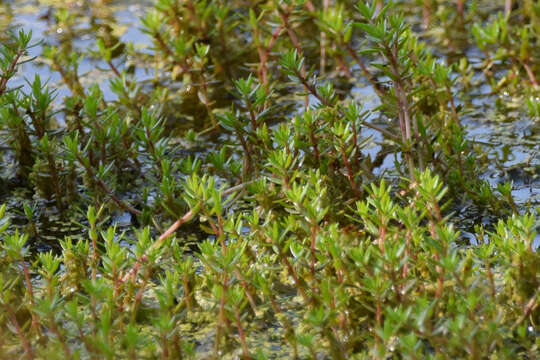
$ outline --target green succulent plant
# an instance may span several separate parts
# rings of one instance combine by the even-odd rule
[[[35,45],[25,30],[0,34],[0,187],[0,306],[0,358],[160,359],[354,359],[539,358],[540,258],[538,251],[538,169],[536,124],[540,111],[538,96],[538,7],[535,2],[441,1],[286,1],[158,0],[139,19],[146,48],[123,39],[113,11],[104,11],[102,2],[48,3],[49,33]],[[502,146],[475,139],[474,123],[486,118],[503,126],[523,126],[523,139],[511,138]],[[41,63],[61,80],[56,82],[34,73],[16,87],[23,66],[30,61]],[[517,143],[526,143],[530,158],[519,163],[512,152]],[[96,42],[87,49],[79,45],[89,38]],[[530,188],[528,201],[515,197]],[[37,48],[42,54],[36,59],[27,56]],[[0,27],[6,7],[0,3]]]

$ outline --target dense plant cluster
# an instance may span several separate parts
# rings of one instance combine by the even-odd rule
[[[167,359],[193,358],[412,359],[539,357],[540,291],[540,256],[534,248],[538,210],[520,208],[513,199],[511,181],[494,187],[481,176],[499,156],[467,136],[468,93],[478,84],[487,84],[493,94],[503,91],[514,95],[531,122],[540,117],[538,96],[540,8],[534,1],[498,3],[491,14],[459,0],[455,11],[448,1],[284,1],[158,0],[140,21],[153,45],[143,52],[115,37],[104,18],[95,17],[102,5],[92,3],[77,7],[56,4],[48,16],[60,39],[54,43],[33,43],[31,33],[14,29],[0,44],[0,158],[5,165],[0,182],[8,194],[21,187],[35,192],[35,206],[21,205],[28,224],[12,224],[6,205],[0,207],[0,358]],[[41,61],[58,73],[71,94],[59,100],[54,86],[35,74],[24,88],[8,86],[34,46],[42,47]],[[79,222],[81,234],[56,238],[51,251],[36,251],[40,230],[35,223],[37,210]],[[455,214],[464,205],[496,221],[475,223],[471,245],[464,244]],[[77,17],[88,12],[97,28],[95,45],[84,54],[73,48],[79,31]],[[88,84],[78,69],[85,57],[99,59],[109,77],[108,84]],[[111,217],[127,215],[131,230],[119,229]],[[139,81],[136,68],[155,72],[152,81]],[[368,88],[375,99],[357,97],[354,88]],[[481,59],[472,65],[465,49],[476,50]],[[198,235],[196,247],[184,240],[189,232]]]

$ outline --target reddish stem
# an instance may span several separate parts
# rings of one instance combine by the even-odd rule
[[[34,358],[34,356],[30,342],[29,342],[24,333],[19,323],[18,322],[16,317],[10,306],[6,303],[5,305],[6,311],[10,320],[15,327],[16,331],[17,334],[25,350],[25,352],[26,356],[29,360]]]
[[[356,183],[354,179],[354,175],[351,167],[346,155],[345,149],[343,143],[341,143],[341,152],[343,161],[347,171],[347,177],[349,181],[351,187],[354,193],[357,198],[360,198],[360,194],[357,188]]]
[[[245,359],[250,359],[249,353],[246,340],[245,334],[242,326],[240,316],[237,307],[234,307],[235,320],[236,320],[239,335],[243,350],[243,355]]]
[[[19,49],[10,65],[6,74],[2,74],[0,81],[0,97],[5,91],[7,86],[7,82],[9,78],[14,72],[19,60],[22,55],[24,51],[24,49]]]

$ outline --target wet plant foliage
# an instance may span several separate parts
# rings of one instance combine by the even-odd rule
[[[383,1],[313,0],[164,0],[135,4],[110,1],[21,1],[0,2],[0,205],[0,358],[51,359],[535,359],[540,358],[540,255],[538,250],[540,176],[540,2],[533,0],[468,1],[418,0]],[[131,23],[119,20],[128,12]]]

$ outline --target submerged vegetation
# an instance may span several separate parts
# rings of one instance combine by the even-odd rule
[[[537,251],[540,117],[540,4],[536,1],[470,1],[414,0],[361,2],[342,0],[160,0],[145,8],[136,37],[147,41],[146,45],[122,39],[122,27],[114,21],[115,2],[39,1],[48,28],[43,36],[10,24],[19,3],[8,1],[0,4],[0,199],[0,271],[0,358],[149,359],[231,358],[252,359],[427,359],[540,358],[540,255]],[[476,139],[480,113],[503,125],[520,123],[521,140],[509,137],[500,145]],[[514,146],[525,143],[529,158],[512,163]],[[515,199],[526,184],[531,188],[526,199]],[[42,77],[43,66],[57,81]],[[20,71],[33,63],[34,71]]]

